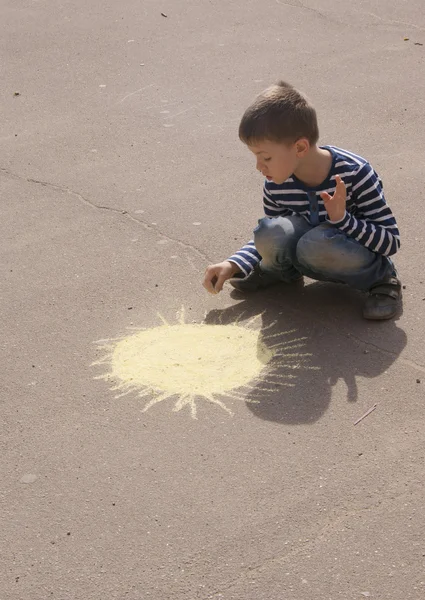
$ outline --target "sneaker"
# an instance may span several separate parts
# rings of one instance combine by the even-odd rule
[[[394,317],[397,313],[401,304],[402,298],[402,288],[400,280],[394,276],[374,285],[369,291],[369,295],[365,303],[363,310],[363,315],[365,319],[374,320],[386,320]]]
[[[240,291],[255,291],[259,289],[263,289],[283,282],[261,270],[260,266],[258,264],[248,276],[244,276],[241,274],[229,279],[229,283],[236,289]],[[299,281],[303,279],[303,276],[301,275],[292,281]]]

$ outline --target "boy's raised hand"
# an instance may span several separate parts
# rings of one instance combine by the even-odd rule
[[[346,188],[344,183],[340,176],[336,174],[335,178],[336,182],[336,189],[332,197],[326,192],[321,193],[320,195],[323,201],[330,220],[333,221],[340,221],[345,216],[346,208]]]
[[[223,262],[213,265],[208,266],[205,273],[203,284],[206,290],[212,294],[218,294],[222,289],[225,281],[233,277],[236,273],[240,271],[239,267],[236,264],[229,261],[223,261]]]

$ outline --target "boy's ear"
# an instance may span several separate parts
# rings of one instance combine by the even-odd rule
[[[306,138],[300,138],[295,144],[296,148],[296,152],[297,158],[302,158],[306,155],[310,148],[310,143],[308,139]]]

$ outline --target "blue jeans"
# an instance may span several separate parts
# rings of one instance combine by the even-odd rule
[[[344,283],[360,290],[368,290],[376,283],[395,273],[393,262],[389,258],[369,250],[337,228],[328,223],[312,226],[303,217],[291,216],[290,217],[262,218],[254,231],[254,239],[256,248],[262,257],[260,265],[263,271],[280,281],[289,282],[299,277],[300,273],[315,280]]]

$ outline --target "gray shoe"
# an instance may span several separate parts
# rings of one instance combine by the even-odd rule
[[[229,279],[229,283],[236,289],[240,291],[255,291],[259,289],[263,289],[284,282],[262,271],[258,264],[248,276],[243,276],[242,274]],[[301,274],[293,281],[299,281],[303,279]]]
[[[400,308],[402,300],[402,288],[400,280],[394,276],[374,285],[369,291],[369,295],[365,303],[363,310],[363,315],[365,319],[372,320],[386,320],[395,316]]]

